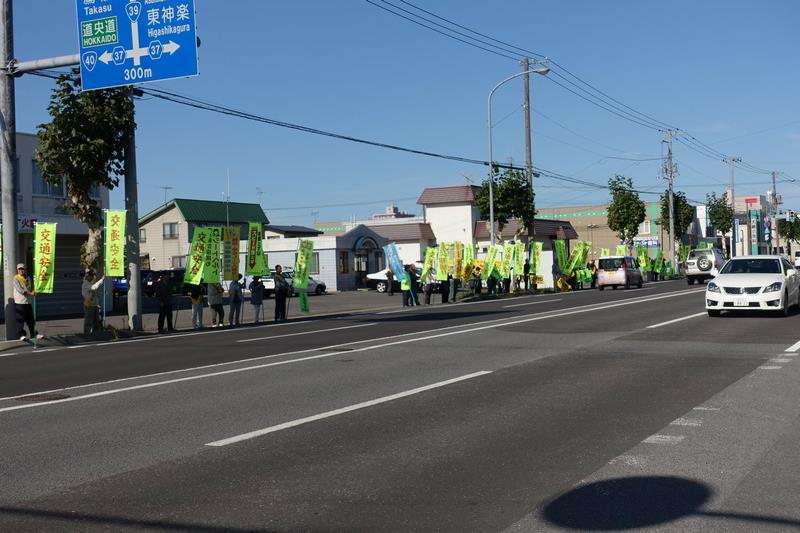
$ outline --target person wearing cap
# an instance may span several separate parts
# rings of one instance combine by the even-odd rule
[[[171,276],[169,272],[163,272],[156,288],[156,298],[159,304],[158,327],[158,333],[164,333],[164,322],[166,318],[168,331],[171,332],[177,331],[173,328],[173,307],[172,303],[173,297],[170,281]]]
[[[35,336],[35,324],[31,299],[37,294],[32,289],[31,281],[26,277],[26,266],[21,263],[17,265],[17,273],[14,279],[14,289],[13,293],[17,327],[20,340],[26,340],[26,335],[24,326],[27,325],[31,337]]]
[[[102,285],[104,281],[104,276],[95,282],[94,280],[95,274],[91,269],[86,269],[81,289],[84,309],[84,320],[83,333],[85,337],[89,337],[99,329],[100,324],[98,318],[98,302],[97,291]]]

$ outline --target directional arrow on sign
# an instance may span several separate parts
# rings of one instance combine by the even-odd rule
[[[167,43],[168,44],[163,45],[163,50],[165,53],[169,53],[171,55],[175,53],[180,47],[180,45],[171,40]]]
[[[113,56],[111,52],[112,51],[106,50],[100,55],[98,59],[102,62],[107,65],[109,63],[113,60]]]

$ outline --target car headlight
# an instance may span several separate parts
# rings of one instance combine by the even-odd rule
[[[764,293],[781,291],[783,287],[783,286],[782,282],[776,282],[764,288]]]
[[[719,287],[713,282],[709,282],[707,285],[707,291],[709,292],[713,292],[720,293],[721,291]]]

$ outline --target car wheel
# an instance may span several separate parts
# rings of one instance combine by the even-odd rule
[[[613,285],[612,288],[612,290],[616,290],[618,287],[617,285]]]
[[[784,291],[783,304],[783,309],[781,313],[782,316],[788,316],[790,313],[790,306],[788,298],[788,291]]]
[[[322,286],[318,285],[317,285],[315,289],[315,294],[318,296],[322,294],[323,292]]]
[[[377,283],[376,288],[377,292],[382,293],[386,292],[387,290],[387,282],[383,281],[381,281]]]
[[[599,286],[598,285],[598,289],[601,291],[603,291],[605,288],[605,286],[601,286],[603,285]]]
[[[708,309],[707,312],[709,317],[719,317],[721,316],[721,312],[720,310],[716,310]]]

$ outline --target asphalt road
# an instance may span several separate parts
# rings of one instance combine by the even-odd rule
[[[346,315],[250,328],[158,337],[0,357],[0,531],[700,531],[800,531],[800,459],[797,454],[800,383],[800,314],[784,318],[751,315],[710,318],[703,313],[703,289],[667,281],[628,291],[584,292]]]

